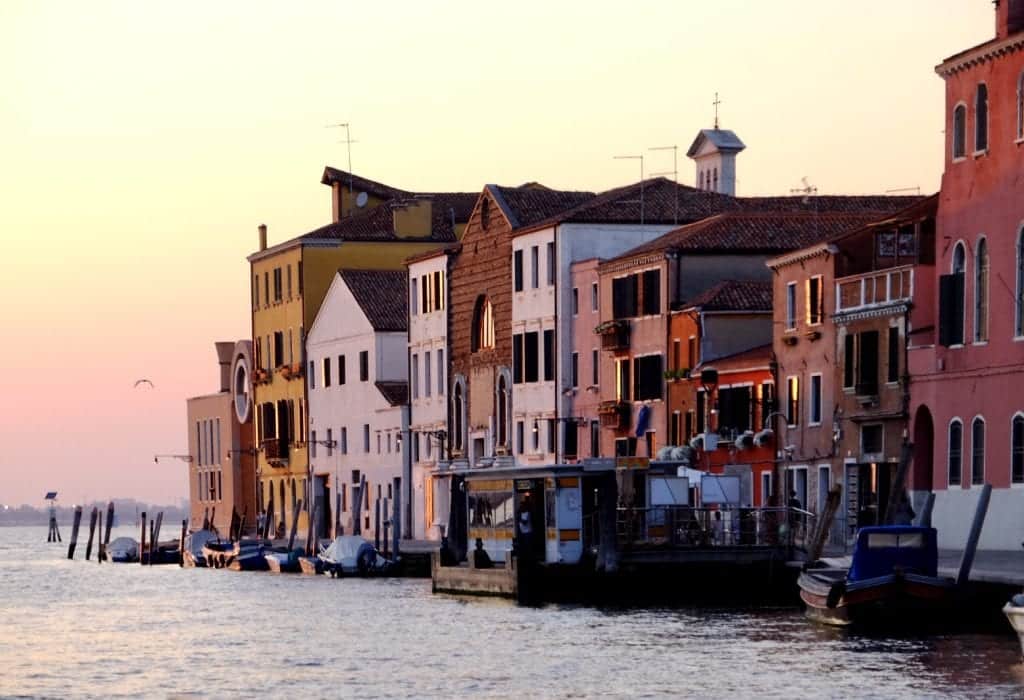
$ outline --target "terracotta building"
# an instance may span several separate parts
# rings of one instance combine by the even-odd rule
[[[940,546],[961,546],[982,484],[989,483],[994,488],[980,547],[1018,550],[1024,535],[1020,514],[1024,505],[1024,288],[1024,184],[1019,176],[1024,165],[1024,1],[1004,0],[996,4],[996,33],[992,39],[948,58],[935,69],[945,82],[945,160],[937,218],[934,280],[929,289],[915,289],[914,304],[926,310],[932,321],[914,330],[909,354],[915,467],[913,489],[936,492],[933,521],[939,531]]]

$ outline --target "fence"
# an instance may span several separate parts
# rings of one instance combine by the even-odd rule
[[[616,531],[619,547],[623,549],[640,546],[660,546],[670,548],[684,548],[794,546],[809,544],[811,535],[817,523],[817,515],[801,509],[784,507],[752,508],[698,508],[674,505],[645,508],[617,508],[617,524]]]

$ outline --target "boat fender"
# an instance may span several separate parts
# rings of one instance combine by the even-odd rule
[[[845,582],[836,582],[830,589],[826,601],[826,606],[831,609],[836,608],[844,595],[846,586]]]

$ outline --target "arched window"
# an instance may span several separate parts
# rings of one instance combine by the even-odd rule
[[[716,166],[713,171],[713,191],[718,192],[718,170]]]
[[[976,253],[974,297],[975,314],[974,331],[974,342],[978,343],[988,341],[989,280],[989,257],[987,253],[987,243],[985,238],[981,238],[978,243]]]
[[[510,423],[510,404],[509,383],[506,370],[502,369],[499,374],[496,390],[496,403],[497,407],[496,416],[496,433],[495,444],[497,448],[504,448],[507,455],[511,453],[508,442]]]
[[[980,83],[977,88],[975,106],[976,115],[975,124],[975,151],[979,152],[987,150],[988,146],[988,121],[987,117],[988,103],[987,87],[985,83]]]
[[[1024,415],[1018,413],[1012,420],[1011,443],[1011,478],[1013,483],[1024,483]]]
[[[949,424],[948,435],[948,481],[949,485],[958,485],[961,483],[962,461],[962,432],[963,428],[961,420],[956,418]]]
[[[495,348],[495,336],[492,304],[486,296],[481,296],[477,298],[474,312],[472,334],[472,353],[480,350]]]
[[[985,472],[985,423],[983,418],[979,416],[972,421],[972,448],[971,481],[972,485],[979,485],[984,482]]]
[[[1024,73],[1023,71],[1017,82],[1017,116],[1016,139],[1024,139]]]
[[[1024,336],[1024,227],[1022,227],[1018,233],[1016,245],[1016,297],[1015,320],[1015,336]]]
[[[953,125],[952,154],[953,158],[963,158],[966,154],[966,106],[962,104],[956,106],[953,117]]]
[[[964,326],[965,316],[965,292],[966,248],[962,242],[958,242],[955,246],[951,262],[951,271],[954,281],[953,286],[951,304],[949,315],[950,335],[948,345],[959,345],[963,343],[965,334]]]
[[[465,413],[465,391],[464,380],[460,377],[455,380],[452,398],[452,414],[450,424],[452,428],[452,434],[450,437],[452,450],[460,452],[464,449]]]

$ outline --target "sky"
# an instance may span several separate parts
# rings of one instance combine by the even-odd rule
[[[737,194],[786,194],[805,178],[822,193],[877,193],[904,188],[937,189],[942,169],[943,87],[933,68],[945,57],[994,36],[994,16],[990,0],[862,0],[851,2],[730,0],[654,2],[303,2],[51,3],[5,0],[0,5],[0,444],[0,504],[40,503],[46,490],[58,490],[64,503],[125,496],[167,504],[187,495],[187,465],[153,455],[187,452],[185,398],[219,389],[214,341],[244,338],[249,332],[247,255],[257,247],[257,224],[266,223],[271,245],[323,225],[330,219],[329,189],[318,183],[324,166],[348,167],[342,132],[327,125],[350,122],[354,172],[412,191],[479,191],[486,182],[513,185],[534,180],[557,188],[599,190],[638,180],[638,162],[612,156],[644,154],[647,174],[673,171],[671,152],[649,148],[678,145],[680,182],[694,185],[694,167],[683,155],[699,129],[712,126],[714,93],[719,93],[721,127],[735,130],[748,147],[737,159]],[[132,386],[145,376],[155,388]]]

